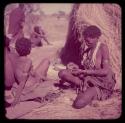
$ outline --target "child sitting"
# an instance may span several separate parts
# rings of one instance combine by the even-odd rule
[[[32,33],[30,38],[31,40],[32,47],[38,46],[42,46],[43,45],[42,40],[43,40],[49,45],[50,44],[47,39],[45,35],[45,33],[41,28],[40,26],[35,26],[34,28],[34,32]]]

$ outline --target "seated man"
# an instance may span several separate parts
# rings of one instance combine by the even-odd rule
[[[5,77],[5,86],[8,86],[9,84],[10,90],[12,87],[14,82],[16,82],[18,85],[18,87],[15,94],[14,100],[12,104],[13,105],[14,105],[18,103],[23,90],[25,86],[28,79],[33,79],[34,82],[41,82],[46,79],[47,73],[49,66],[50,63],[48,59],[45,59],[42,61],[41,62],[35,70],[33,68],[31,59],[30,59],[26,56],[29,55],[31,50],[31,42],[30,40],[25,38],[22,38],[17,40],[15,45],[16,49],[17,52],[19,56],[15,58],[13,57],[13,53],[12,55],[8,50],[8,55],[10,59],[9,58],[9,63],[12,65],[6,64],[5,67],[5,72],[6,70]],[[7,62],[7,59],[5,59],[5,62]],[[11,72],[12,74],[14,76],[11,76]],[[9,82],[8,80],[9,77]],[[11,69],[12,68],[14,69]]]
[[[82,108],[89,104],[93,99],[104,100],[110,97],[112,93],[116,81],[115,80],[114,74],[111,69],[110,67],[109,60],[109,54],[107,45],[99,41],[99,37],[101,36],[101,30],[97,27],[92,25],[92,26],[87,27],[83,32],[84,39],[86,44],[88,48],[84,51],[83,55],[83,59],[81,62],[83,69],[80,69],[79,66],[76,65],[72,63],[71,65],[71,63],[67,65],[67,69],[59,71],[59,77],[64,81],[75,84],[78,87],[80,87],[80,90],[73,104],[73,107],[76,108]]]

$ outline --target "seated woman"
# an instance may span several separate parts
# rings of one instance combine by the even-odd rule
[[[73,107],[78,109],[81,108],[82,108],[89,104],[93,99],[104,100],[110,97],[111,95],[116,82],[115,79],[114,74],[111,69],[109,62],[109,54],[107,45],[99,41],[99,37],[101,36],[101,30],[96,26],[92,25],[92,26],[87,27],[83,32],[84,39],[86,44],[88,48],[84,51],[83,55],[83,59],[81,62],[83,68],[81,69],[76,65],[72,63],[71,65],[71,63],[67,65],[67,69],[59,71],[59,77],[64,81],[75,84],[78,87],[80,87],[80,90],[73,104]]]
[[[43,41],[42,43],[43,39],[48,45],[50,44],[47,39],[45,35],[45,33],[41,28],[40,26],[35,26],[34,28],[34,32],[32,33],[30,38],[32,47],[38,46],[42,46],[43,45]]]

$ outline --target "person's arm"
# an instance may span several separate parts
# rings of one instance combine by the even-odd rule
[[[50,45],[50,43],[44,35],[43,37],[44,41],[49,45]]]
[[[39,34],[40,33],[35,33],[35,38],[37,35],[37,38],[44,39],[45,42],[49,45],[50,44],[47,39],[46,36],[41,33]]]
[[[36,32],[33,32],[33,34],[34,38],[38,37],[36,38],[40,37],[38,38],[43,38],[42,35]]]
[[[91,75],[102,76],[106,76],[108,74],[108,70],[106,69],[100,69],[98,70],[81,70],[81,72],[79,73],[86,75]]]
[[[35,76],[35,72],[33,68],[33,66],[31,66],[30,74],[31,76]]]
[[[84,70],[80,69],[73,73],[88,75],[104,76],[106,76],[108,74],[109,68],[109,54],[108,47],[106,45],[102,45],[101,49],[102,59],[102,68],[100,69],[91,70],[89,69]]]
[[[52,44],[47,40],[44,30],[43,32],[43,29],[40,29],[40,32],[41,36],[48,45]]]

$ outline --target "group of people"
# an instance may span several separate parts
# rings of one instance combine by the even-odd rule
[[[9,15],[9,23],[8,34],[12,35],[11,36],[12,43],[13,42],[14,42],[18,39],[22,37],[24,37],[24,33],[23,31],[25,23],[25,5],[21,3],[20,3],[18,7],[11,11]],[[44,41],[49,45],[51,45],[48,40],[44,31],[41,26],[36,26],[38,25],[34,26],[32,33],[30,34],[31,46],[34,47],[38,46],[38,47],[43,45],[43,41]]]
[[[87,29],[82,30],[83,40],[86,44],[87,48],[84,50],[83,54],[83,58],[81,61],[81,65],[79,66],[72,62],[68,63],[65,69],[59,71],[58,75],[61,81],[59,81],[59,88],[60,88],[67,83],[72,86],[68,86],[70,87],[75,87],[77,91],[77,96],[73,103],[72,107],[79,109],[84,107],[89,104],[92,100],[96,99],[97,100],[104,100],[109,98],[113,92],[114,87],[116,82],[115,77],[115,75],[111,69],[109,61],[109,54],[107,45],[101,42],[100,41],[99,39],[102,34],[101,30],[96,26],[95,25],[91,25],[86,28]],[[35,38],[35,34],[41,39],[39,27],[35,27],[34,29],[35,33],[33,34],[33,38],[29,39],[24,37],[18,38],[16,39],[15,48],[18,55],[16,54],[11,53],[10,49],[9,48],[10,39],[7,37],[5,37],[5,70],[5,96],[10,92],[14,83],[17,83],[18,87],[15,93],[13,101],[11,103],[7,102],[5,98],[5,102],[6,106],[16,105],[20,100],[21,95],[24,89],[29,78],[33,78],[34,83],[39,83],[44,84],[46,83],[41,83],[47,79],[47,72],[49,68],[50,63],[49,59],[44,59],[34,70],[31,59],[30,60],[27,56],[30,54],[33,43],[32,44],[32,39]],[[41,46],[40,42],[34,42],[39,46]],[[44,38],[47,43],[49,44],[46,38]],[[38,95],[35,96],[38,97]]]

